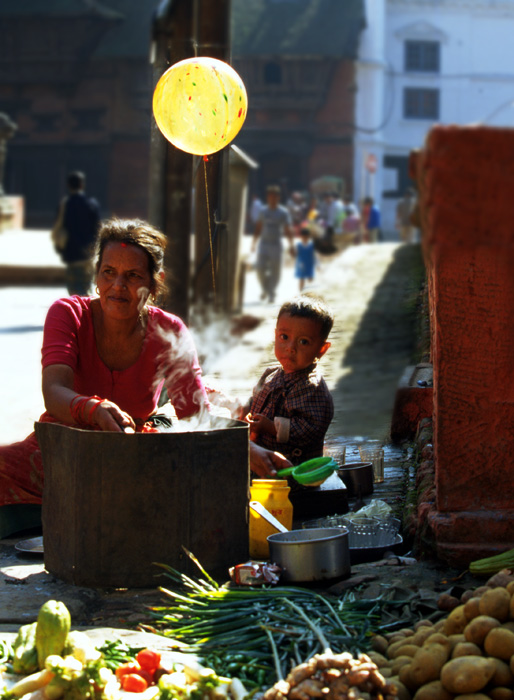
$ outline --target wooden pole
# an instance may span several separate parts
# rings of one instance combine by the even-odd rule
[[[150,199],[149,219],[154,225],[165,233],[168,238],[168,244],[165,261],[166,280],[168,292],[162,306],[187,322],[189,315],[191,272],[191,239],[192,177],[193,157],[175,147],[164,138],[154,122],[152,126],[152,134],[150,152]],[[154,86],[170,65],[195,55],[195,47],[193,21],[193,7],[190,0],[168,0],[165,4],[161,4],[154,19],[152,53]]]
[[[195,168],[194,184],[195,190],[195,268],[193,283],[193,297],[199,311],[207,306],[219,308],[223,303],[217,292],[220,278],[223,273],[220,264],[220,242],[226,234],[226,222],[228,214],[228,148],[209,156],[207,161],[201,162]],[[230,0],[194,0],[194,33],[197,41],[196,48],[197,56],[207,56],[228,62],[230,58]]]

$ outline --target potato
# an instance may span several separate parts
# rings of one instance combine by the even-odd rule
[[[487,590],[481,597],[479,603],[479,610],[480,614],[495,618],[501,622],[505,621],[509,618],[511,597],[507,590],[501,587],[497,587]]]
[[[390,658],[394,658],[394,657],[396,650],[405,645],[406,643],[405,639],[403,637],[399,640],[397,640],[389,644],[386,655]]]
[[[458,643],[466,641],[465,637],[463,633],[458,634],[448,635],[448,641],[450,642],[451,648],[452,650]]]
[[[464,656],[449,660],[443,667],[441,671],[441,681],[445,689],[453,693],[474,693],[483,689],[487,684],[494,674],[496,668],[493,660],[479,656]]]
[[[411,695],[409,691],[396,675],[389,679],[390,683],[394,684],[397,692],[398,700],[411,700]]]
[[[475,596],[480,597],[481,597],[482,594],[489,589],[489,586],[485,585],[483,585],[475,589]]]
[[[389,678],[394,675],[393,674],[392,668],[388,667],[381,667],[380,670],[381,675],[385,678]]]
[[[501,587],[506,588],[509,583],[514,580],[511,572],[507,569],[503,569],[489,578],[485,585],[492,587]]]
[[[451,643],[447,636],[439,632],[435,632],[427,638],[423,644],[424,647],[433,644],[439,644],[447,647],[449,652],[451,649]]]
[[[464,605],[464,614],[467,620],[470,621],[479,615],[479,609],[480,597],[475,596],[466,601]]]
[[[442,611],[449,612],[456,608],[460,603],[459,599],[454,596],[450,595],[446,593],[442,593],[439,597],[437,603],[438,609]]]
[[[394,659],[398,656],[408,656],[413,657],[418,650],[419,646],[412,644],[408,644],[406,643],[394,649],[392,655],[389,652],[389,657]]]
[[[413,697],[413,700],[452,700],[455,696],[446,690],[441,683],[439,679],[426,684],[418,689]]]
[[[461,604],[451,611],[447,617],[442,630],[444,634],[448,635],[459,634],[464,630],[468,621],[465,616],[464,611],[465,605]]]
[[[462,594],[460,599],[461,603],[465,604],[468,600],[475,596],[475,591],[471,589],[468,589]]]
[[[449,655],[449,651],[448,647],[437,644],[431,644],[419,649],[418,653],[414,656],[410,665],[410,678],[413,684],[418,688],[428,683],[439,679],[442,667],[448,661]]]
[[[510,594],[512,596],[514,593],[514,580],[513,580],[507,584],[506,589]]]
[[[412,661],[412,657],[408,656],[400,656],[392,660],[390,664],[390,668],[392,669],[393,675],[398,675],[401,667],[407,664],[409,666]]]
[[[413,635],[414,634],[414,630],[411,628],[403,628],[399,630],[399,633],[401,633],[405,636],[403,637],[409,637]]]
[[[411,643],[416,644],[422,646],[428,637],[434,634],[433,626],[423,626],[418,628],[414,635],[411,639]]]
[[[514,700],[514,690],[507,687],[496,687],[488,691],[488,697],[492,700]]]
[[[446,621],[446,620],[447,619],[443,618],[439,620],[434,624],[434,631],[437,632],[441,630],[443,628]]]
[[[478,655],[478,656],[482,655],[482,650],[478,645],[471,642],[465,642],[460,642],[453,647],[451,657],[455,658],[463,656]]]
[[[514,632],[514,621],[511,620],[503,623],[502,624],[502,628],[509,629],[509,630]]]
[[[464,634],[467,641],[472,642],[481,646],[488,633],[494,628],[500,626],[500,622],[495,618],[483,615],[479,615],[470,621],[464,629]]]
[[[399,670],[398,675],[399,679],[406,688],[410,691],[416,691],[416,686],[413,682],[410,675],[410,664],[404,664]]]
[[[453,696],[454,700],[489,700],[489,695],[488,695],[481,693],[467,693],[465,694],[460,694],[456,696]]]
[[[371,645],[374,650],[383,655],[385,655],[387,651],[389,644],[385,637],[377,634],[372,637],[371,641]]]
[[[420,620],[414,624],[414,628],[416,631],[423,627],[433,627],[433,622],[430,620],[426,619],[422,619]]]
[[[512,686],[514,679],[514,675],[511,670],[508,664],[504,661],[495,657],[493,660],[495,663],[495,672],[491,680],[491,685],[498,687],[503,687]]]
[[[501,659],[508,660],[514,655],[514,633],[507,629],[500,627],[489,630],[490,631],[484,639],[484,649],[487,654],[493,657]]]
[[[367,653],[367,654],[372,661],[380,668],[385,667],[389,667],[391,662],[386,657],[379,653],[375,651],[371,651]]]

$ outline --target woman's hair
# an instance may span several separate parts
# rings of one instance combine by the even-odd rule
[[[105,246],[111,243],[123,243],[137,246],[145,252],[148,260],[148,267],[154,288],[152,292],[156,295],[164,291],[164,284],[160,274],[163,269],[164,255],[167,243],[166,236],[148,223],[139,219],[119,219],[114,217],[103,221],[98,231],[95,248],[96,262],[96,273],[99,271]]]

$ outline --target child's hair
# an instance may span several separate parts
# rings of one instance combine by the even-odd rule
[[[323,341],[327,339],[333,325],[334,318],[331,310],[321,298],[304,295],[300,295],[289,301],[283,303],[278,314],[278,318],[284,314],[288,314],[293,317],[307,318],[319,322],[320,326],[320,334]]]
[[[311,236],[311,230],[306,226],[302,226],[300,230],[300,236]]]

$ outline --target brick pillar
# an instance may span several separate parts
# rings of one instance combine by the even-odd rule
[[[514,547],[514,130],[479,127],[437,127],[430,131],[424,148],[411,158],[411,173],[418,183],[424,254],[428,277],[434,380],[434,401],[433,414],[436,481],[436,501],[429,516],[440,557],[461,566],[474,559]]]

